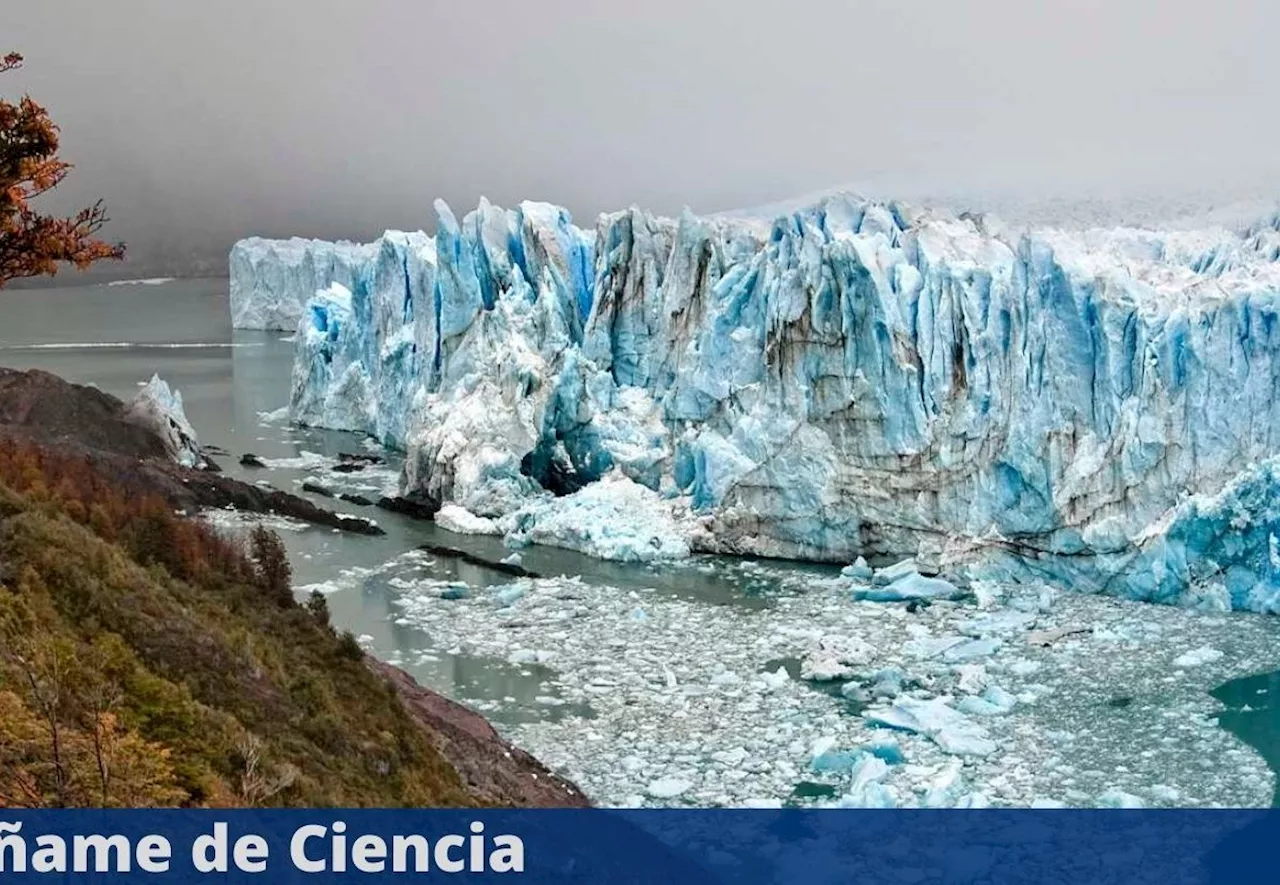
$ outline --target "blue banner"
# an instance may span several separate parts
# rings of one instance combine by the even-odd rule
[[[188,882],[359,883],[417,878],[482,882],[615,883],[626,885],[704,885],[708,883],[936,883],[1160,883],[1268,883],[1279,877],[1275,855],[1280,845],[1280,811],[906,811],[714,810],[658,811],[555,810],[537,811],[328,810],[196,811],[0,811],[0,884],[47,881],[133,883]]]

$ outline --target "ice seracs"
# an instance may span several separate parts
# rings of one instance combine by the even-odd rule
[[[1033,563],[1036,576],[1069,581],[1090,560],[1108,565],[1093,587],[1143,598],[1182,601],[1187,587],[1202,604],[1266,609],[1277,579],[1236,552],[1221,581],[1180,581],[1180,548],[1190,575],[1207,550],[1193,541],[1173,550],[1173,582],[1145,586],[1136,571],[1153,557],[1149,533],[1188,493],[1214,497],[1245,469],[1280,453],[1280,409],[1271,393],[1280,367],[1280,216],[1235,230],[1005,229],[989,219],[833,195],[768,223],[734,218],[657,218],[634,209],[600,216],[593,229],[579,228],[561,208],[529,202],[507,211],[486,203],[461,219],[437,203],[436,235],[390,233],[366,247],[245,242],[233,253],[233,309],[240,324],[281,325],[300,317],[293,407],[295,420],[367,432],[408,452],[403,490],[498,521],[546,497],[565,497],[617,474],[698,518],[683,523],[688,549],[849,561],[860,555],[939,557],[939,538],[987,562],[1005,555]],[[638,547],[569,540],[573,544],[631,555]],[[1248,549],[1268,553],[1269,535],[1258,532]],[[331,288],[335,282],[350,292],[350,310]],[[324,289],[309,313],[297,305]]]

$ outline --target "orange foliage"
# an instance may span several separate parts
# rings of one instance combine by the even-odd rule
[[[53,502],[73,520],[88,527],[105,540],[122,545],[140,564],[161,564],[172,576],[201,585],[233,580],[258,583],[258,573],[238,542],[220,535],[205,523],[176,514],[163,499],[156,496],[128,497],[108,481],[86,458],[59,454],[34,444],[0,438],[0,483],[33,499]]]
[[[31,207],[30,201],[54,188],[65,179],[72,166],[58,158],[58,129],[45,110],[27,95],[16,104],[0,100],[0,288],[13,278],[55,274],[60,262],[70,262],[82,269],[101,259],[123,257],[124,247],[100,241],[94,236],[107,220],[101,201],[68,218],[56,218],[40,214]],[[14,52],[0,58],[0,74],[21,66],[22,57]]]

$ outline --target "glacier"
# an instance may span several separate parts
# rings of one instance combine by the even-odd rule
[[[230,307],[233,328],[276,330],[295,330],[307,304],[317,291],[335,282],[350,286],[370,258],[370,246],[344,242],[336,243],[298,238],[287,240],[269,240],[251,238],[236,243],[230,254]]]
[[[1033,574],[1136,598],[1270,610],[1280,588],[1270,458],[1280,455],[1278,294],[1280,290],[1280,214],[1241,227],[1068,229],[1008,227],[991,217],[834,194],[774,219],[651,215],[635,209],[601,215],[593,228],[580,228],[560,206],[527,202],[507,211],[485,201],[460,220],[439,201],[435,234],[390,232],[370,245],[244,240],[231,252],[232,313],[236,327],[297,329],[290,415],[298,423],[363,432],[407,453],[402,492],[435,506],[454,505],[489,523],[511,543],[553,543],[619,559],[666,558],[703,551],[847,562],[858,556],[916,557],[922,567],[965,579]],[[604,490],[627,499],[610,511]]]

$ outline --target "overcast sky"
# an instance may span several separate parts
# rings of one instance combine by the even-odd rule
[[[431,199],[441,195],[459,210],[483,196],[505,205],[527,197],[563,203],[588,224],[597,212],[636,203],[659,212],[727,210],[848,183],[961,192],[978,189],[1045,194],[1280,190],[1280,117],[1274,106],[1280,75],[1280,4],[1267,0],[1209,3],[1190,0],[887,0],[883,1],[641,0],[37,0],[4,17],[3,42],[27,56],[26,69],[0,79],[0,93],[31,92],[62,125],[65,156],[79,167],[58,200],[107,199],[115,234],[146,250],[165,243],[216,242],[251,233],[373,237],[387,227],[431,227]]]

